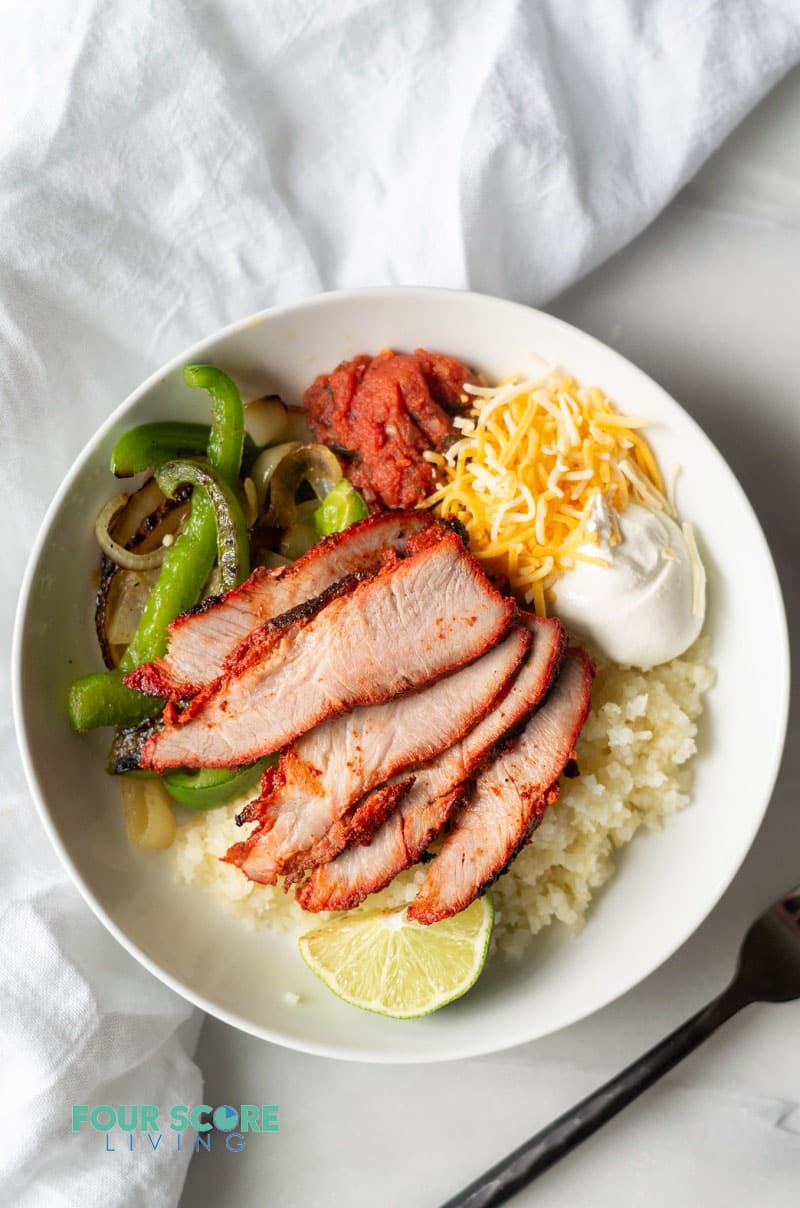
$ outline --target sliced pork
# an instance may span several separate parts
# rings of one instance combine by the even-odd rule
[[[257,568],[246,582],[224,595],[212,599],[175,619],[169,627],[169,647],[166,655],[134,670],[127,679],[128,685],[145,694],[173,699],[191,698],[221,674],[225,661],[254,629],[321,596],[333,584],[352,575],[378,572],[388,549],[402,556],[410,539],[436,522],[428,512],[408,511],[375,515],[319,542],[289,567],[271,570]]]
[[[589,709],[593,668],[585,653],[573,649],[566,654],[559,677],[541,708],[531,718],[513,745],[480,773],[463,807],[454,816],[453,826],[408,911],[408,917],[426,925],[451,916],[464,909],[503,873],[530,836],[550,803],[558,797],[557,778],[574,755],[574,748]]]
[[[376,827],[392,806],[385,802],[345,824],[344,813],[370,790],[410,764],[428,760],[460,740],[493,708],[506,692],[531,645],[531,635],[526,628],[515,628],[503,641],[474,662],[415,693],[327,720],[307,733],[281,755],[279,766],[265,772],[261,796],[245,810],[246,818],[258,818],[260,825],[247,839],[231,848],[225,860],[238,866],[252,880],[273,885],[281,873],[293,877],[333,857],[347,843],[349,828],[363,837],[370,827]]]
[[[413,771],[413,783],[406,771],[399,806],[375,829],[368,846],[349,846],[329,863],[315,869],[296,894],[302,907],[312,911],[348,909],[358,905],[368,894],[384,888],[401,871],[415,863],[444,826],[452,810],[464,794],[463,784],[490,755],[494,746],[530,713],[547,691],[558,668],[564,644],[564,629],[558,621],[525,617],[533,642],[530,654],[501,702],[476,726],[458,742],[431,761]],[[357,844],[369,837],[371,819],[380,818],[386,807],[392,809],[397,792],[397,781],[371,792],[350,820],[349,844]]]
[[[296,633],[278,639],[261,629],[247,639],[235,664],[213,685],[195,698],[182,713],[169,704],[164,713],[164,728],[143,745],[141,765],[161,772],[170,767],[237,767],[284,747],[317,724],[359,706],[380,703],[417,688],[474,660],[504,637],[515,616],[514,602],[493,588],[456,533],[436,527],[415,553],[387,565],[375,576],[321,610]]]

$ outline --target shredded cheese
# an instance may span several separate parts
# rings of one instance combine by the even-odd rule
[[[578,561],[605,562],[586,551],[598,539],[588,526],[593,496],[601,493],[617,513],[632,501],[675,515],[651,447],[641,433],[645,419],[623,415],[598,387],[583,388],[570,376],[550,367],[543,376],[522,381],[507,380],[495,387],[464,385],[473,403],[470,415],[456,420],[459,437],[444,455],[431,453],[424,456],[435,468],[439,485],[423,506],[433,506],[439,516],[457,518],[467,529],[472,550],[491,572],[507,578],[516,594],[543,616],[558,576]]]
[[[674,463],[670,469],[667,487],[667,495],[673,516],[677,516],[676,492],[678,480],[681,472],[682,466],[678,463]]]
[[[694,615],[703,617],[705,609],[706,572],[699,555],[693,526],[688,522],[684,522],[681,526],[686,543],[692,568],[693,600],[692,606]]]

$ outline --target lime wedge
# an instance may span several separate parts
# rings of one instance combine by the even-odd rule
[[[466,993],[476,981],[485,965],[493,921],[493,906],[489,896],[478,899],[460,914],[427,927],[406,919],[406,908],[361,910],[342,915],[322,927],[304,934],[299,940],[300,951],[307,965],[336,995],[352,1005],[398,1019],[412,1019],[432,1013]]]

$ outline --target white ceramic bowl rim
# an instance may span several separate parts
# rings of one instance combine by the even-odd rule
[[[19,745],[29,786],[45,830],[68,871],[96,916],[130,954],[165,984],[203,1010],[233,1026],[269,1040],[315,1054],[364,1061],[405,1062],[458,1059],[501,1050],[534,1038],[514,1029],[488,1043],[484,1037],[440,1053],[410,1048],[396,1054],[382,1049],[355,1049],[308,1039],[302,1041],[265,1026],[255,1026],[194,990],[156,962],[117,925],[81,875],[59,834],[48,809],[32,754],[23,711],[22,647],[26,615],[35,586],[34,572],[53,520],[100,441],[128,411],[170,373],[203,356],[208,347],[275,317],[356,300],[400,299],[412,305],[429,298],[468,300],[480,307],[497,307],[537,315],[525,306],[489,296],[425,287],[377,287],[333,292],[261,311],[232,324],[196,343],[155,372],[114,410],[86,445],[62,483],[44,517],[22,582],[15,624],[12,659],[13,706]],[[750,828],[740,836],[739,858],[708,891],[701,915],[674,935],[670,944],[653,952],[634,972],[615,983],[612,992],[590,998],[566,1012],[550,1030],[567,1026],[612,1002],[649,975],[680,948],[717,903],[738,870],[761,824],[778,772],[787,728],[789,697],[789,647],[785,613],[778,577],[761,527],[742,488],[731,474],[732,485],[752,520],[753,534],[769,572],[769,581],[763,585],[764,592],[774,600],[777,623],[776,640],[782,656],[773,670],[776,729],[769,765],[763,767],[763,791],[750,816]],[[549,315],[541,316],[550,327],[601,350],[645,378],[638,370],[594,338]],[[699,439],[721,461],[721,456],[697,424],[672,400]]]

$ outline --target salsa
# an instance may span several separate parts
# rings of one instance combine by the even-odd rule
[[[329,446],[342,461],[344,474],[363,494],[371,510],[412,507],[422,502],[435,488],[433,470],[422,454],[429,450],[444,452],[456,435],[452,417],[464,411],[469,401],[463,390],[466,382],[476,382],[473,372],[455,358],[421,349],[410,355],[386,350],[373,357],[363,354],[341,364],[329,374],[320,374],[304,394],[308,418],[315,439]]]

